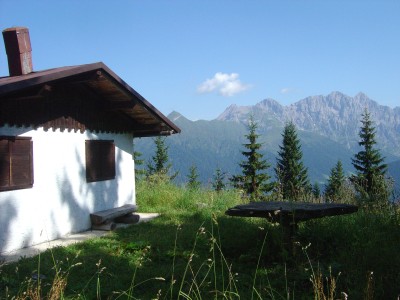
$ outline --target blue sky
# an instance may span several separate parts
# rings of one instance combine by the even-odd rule
[[[83,64],[102,61],[137,91],[166,115],[175,110],[192,120],[216,118],[229,104],[252,105],[266,98],[272,98],[286,106],[310,95],[326,95],[333,91],[340,91],[352,97],[362,91],[378,103],[392,107],[400,106],[400,1],[350,1],[340,0],[302,1],[208,0],[194,1],[184,0],[180,1],[122,0],[115,1],[41,0],[32,1],[0,0],[0,29],[16,26],[29,27],[32,46],[33,66],[35,71],[62,66]],[[4,46],[0,46],[0,76],[8,76],[8,69]]]

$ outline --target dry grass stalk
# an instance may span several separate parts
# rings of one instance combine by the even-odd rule
[[[368,272],[367,277],[367,282],[365,290],[365,300],[373,300],[374,298],[374,283],[373,272]]]
[[[335,300],[336,288],[336,284],[337,280],[331,273],[331,269],[330,272],[330,276],[325,278],[326,280],[326,287],[325,289],[324,279],[322,274],[320,270],[318,269],[317,273],[312,275],[310,279],[313,285],[314,293],[314,299],[317,300]]]

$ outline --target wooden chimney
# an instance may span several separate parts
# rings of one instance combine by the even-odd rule
[[[31,50],[32,52],[28,28],[24,27],[14,27],[3,30],[3,36],[7,55],[8,59],[9,72],[10,76],[16,76],[28,74],[33,72]]]

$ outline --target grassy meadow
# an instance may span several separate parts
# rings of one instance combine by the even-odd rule
[[[258,299],[347,299],[396,299],[400,292],[400,214],[393,208],[377,212],[360,211],[355,214],[314,220],[300,224],[294,251],[287,251],[282,242],[282,232],[279,225],[269,223],[262,219],[229,217],[224,215],[225,209],[244,202],[235,191],[216,192],[208,190],[189,190],[165,182],[147,183],[142,181],[137,184],[137,203],[141,212],[160,212],[161,216],[149,222],[114,231],[108,235],[64,248],[54,248],[32,258],[21,258],[19,262],[0,266],[0,299]]]

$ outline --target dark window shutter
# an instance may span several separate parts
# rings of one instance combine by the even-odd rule
[[[0,190],[8,190],[25,188],[29,188],[33,186],[33,143],[30,138],[22,137],[0,137]]]
[[[31,143],[33,143],[29,140],[20,140],[18,139],[11,143],[11,157],[10,178],[13,186],[25,186],[33,184],[32,171],[33,167],[31,154],[32,150]]]
[[[88,182],[107,180],[114,179],[116,174],[115,169],[115,146],[113,141],[103,140],[86,140],[86,178]]]
[[[10,185],[10,158],[9,143],[8,139],[2,139],[4,138],[0,139],[0,189],[4,189],[9,187]]]

